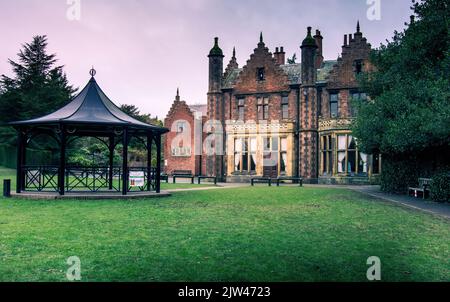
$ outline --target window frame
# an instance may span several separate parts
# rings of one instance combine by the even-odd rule
[[[289,97],[287,96],[282,96],[281,99],[281,118],[282,120],[286,120],[289,119]]]
[[[330,119],[331,118],[338,118],[340,117],[339,110],[339,100],[340,102],[339,92],[330,92],[329,97]],[[336,106],[336,112],[333,116],[333,109],[332,111],[333,106],[331,105],[335,104]],[[336,96],[336,100],[334,102],[333,97]]]
[[[238,121],[245,121],[245,98],[238,98],[237,101],[237,109]]]
[[[258,97],[257,100],[257,114],[258,120],[268,120],[269,118],[269,110],[270,98],[268,97]]]
[[[256,77],[258,82],[265,81],[266,79],[265,72],[265,68],[263,67],[259,67],[258,66],[257,71]]]

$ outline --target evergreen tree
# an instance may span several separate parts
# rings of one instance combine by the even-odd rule
[[[361,83],[373,101],[357,104],[359,114],[353,128],[355,136],[359,139],[360,148],[367,153],[382,152],[385,164],[396,167],[397,171],[383,171],[385,176],[389,174],[398,181],[401,175],[409,175],[416,180],[416,174],[424,172],[424,168],[420,166],[420,156],[432,150],[449,150],[450,142],[450,40],[449,36],[450,16],[450,0],[423,0],[413,2],[414,15],[404,32],[395,32],[394,39],[373,52],[371,60],[377,71],[361,76]],[[388,190],[401,191],[408,185],[402,177],[402,183],[392,186],[385,184]],[[412,165],[416,165],[416,173],[405,172]],[[407,165],[403,160],[412,164]]]
[[[46,36],[36,36],[31,43],[25,44],[18,54],[18,61],[9,60],[14,74],[12,78],[2,74],[0,81],[0,122],[5,123],[17,120],[25,120],[38,117],[53,112],[68,102],[72,97],[76,90],[68,84],[67,78],[63,70],[63,66],[55,66],[57,61],[55,54],[47,54],[47,40]],[[0,134],[0,138],[4,141],[11,141],[11,129],[4,129]]]

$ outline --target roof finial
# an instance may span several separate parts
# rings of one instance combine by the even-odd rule
[[[360,33],[360,23],[358,19],[357,26],[357,33]]]
[[[92,68],[89,73],[90,73],[91,77],[94,77],[96,74],[96,69],[95,71],[94,66],[92,66]]]
[[[231,57],[236,58],[236,50],[234,46],[233,49],[233,56]]]
[[[179,87],[177,87],[176,101],[179,101],[180,99]]]
[[[263,33],[261,30],[260,37],[260,43],[264,43],[263,40]]]

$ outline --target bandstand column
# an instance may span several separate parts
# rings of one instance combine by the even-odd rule
[[[159,132],[156,137],[157,157],[157,164],[155,176],[156,186],[156,193],[160,193],[161,189],[161,135]]]
[[[66,145],[67,141],[65,129],[62,125],[59,131],[61,131],[60,136],[60,160],[58,174],[58,184],[59,192],[60,196],[65,195],[65,180],[66,160]]]
[[[151,173],[152,155],[152,147],[153,135],[151,132],[147,134],[147,191],[151,191]]]
[[[22,170],[23,161],[22,163],[23,157],[23,152],[24,136],[22,129],[18,129],[17,149],[17,156],[16,185],[16,193],[20,194],[23,187],[22,185],[23,183],[22,179],[23,175]]]
[[[122,195],[127,195],[128,191],[128,144],[129,140],[128,133],[128,128],[124,128],[123,133],[123,155],[122,176]]]
[[[112,190],[113,188],[113,176],[114,152],[115,147],[114,144],[114,136],[110,136],[109,139],[109,190]]]

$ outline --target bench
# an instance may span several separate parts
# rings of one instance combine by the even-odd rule
[[[254,186],[256,182],[257,183],[267,183],[270,187],[272,184],[272,179],[267,177],[253,177],[255,178],[251,178],[251,186]]]
[[[201,180],[204,179],[212,179],[214,181],[214,185],[217,185],[217,177],[211,176],[212,177],[206,176],[198,176],[198,182],[199,186],[201,184]]]
[[[410,196],[412,192],[413,194],[413,196],[417,198],[421,195],[423,199],[426,199],[427,195],[429,195],[430,191],[431,179],[425,178],[419,178],[418,182],[420,186],[416,187],[409,187],[408,189],[408,193]]]
[[[169,183],[169,175],[165,173],[161,173],[160,178],[161,181],[166,181],[166,183]]]
[[[173,180],[174,185],[176,182],[176,178],[180,178],[191,179],[191,184],[194,184],[194,176],[191,171],[187,170],[174,170],[172,174]]]
[[[277,187],[279,187],[281,182],[288,181],[292,181],[293,183],[298,182],[300,187],[304,186],[303,185],[303,179],[299,177],[286,177],[280,176],[282,177],[278,177],[276,181],[277,183]]]

